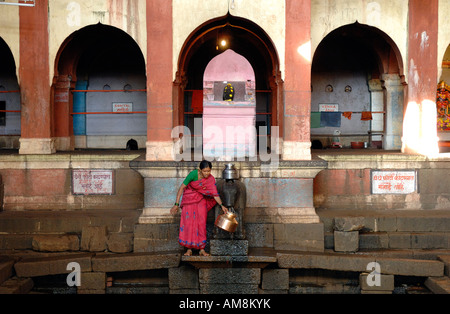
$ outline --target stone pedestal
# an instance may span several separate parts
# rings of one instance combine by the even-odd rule
[[[214,256],[243,256],[248,254],[248,240],[227,240],[219,239],[221,240],[214,239],[210,241],[210,254]]]
[[[323,227],[313,205],[313,179],[319,172],[327,167],[327,162],[320,160],[303,160],[301,161],[274,161],[270,168],[273,171],[267,171],[267,164],[259,161],[236,161],[234,164],[239,173],[239,181],[245,185],[246,191],[246,205],[243,225],[246,230],[246,239],[249,247],[271,247],[281,249],[312,251],[323,251],[324,247],[323,236]],[[130,162],[130,167],[141,174],[144,179],[144,206],[138,224],[164,225],[164,230],[177,230],[179,223],[179,215],[172,216],[169,211],[175,200],[178,189],[189,172],[198,167],[199,161],[182,162],[164,161],[148,161],[143,158]],[[135,248],[138,241],[150,244],[151,249],[157,251],[157,243],[177,243],[177,238],[174,232],[158,231],[156,235],[152,232],[146,232],[145,239],[135,235]],[[216,179],[220,179],[226,162],[213,162],[212,174]],[[142,250],[147,251],[143,246],[139,246]]]

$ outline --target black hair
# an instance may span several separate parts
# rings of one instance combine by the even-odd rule
[[[199,167],[201,170],[205,168],[209,168],[212,169],[212,165],[210,161],[204,160],[202,160],[199,165]]]

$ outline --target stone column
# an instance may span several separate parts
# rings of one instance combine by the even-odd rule
[[[437,154],[439,150],[436,123],[436,107],[435,102],[436,98],[437,78],[438,69],[437,62],[438,18],[438,12],[439,0],[424,1],[420,0],[410,0],[408,22],[409,29],[408,40],[408,97],[403,128],[402,147],[402,151],[430,155]]]
[[[311,0],[286,0],[286,31],[285,44],[286,48],[285,57],[285,66],[284,121],[284,135],[282,151],[282,160],[307,160],[311,159],[310,143],[310,112],[311,90],[311,63],[310,56],[306,58],[299,53],[299,47],[310,47],[310,42]]]
[[[19,154],[49,154],[55,152],[54,142],[51,136],[51,117],[49,67],[49,54],[48,13],[48,0],[37,1],[34,7],[19,7],[20,43],[20,52],[19,77],[21,93],[21,133]]]
[[[384,74],[382,77],[382,81],[385,92],[385,132],[383,140],[383,148],[386,150],[401,150],[401,145],[402,128],[403,116],[404,92],[404,87],[401,82],[400,78],[398,74]]]
[[[371,111],[376,112],[380,112],[384,111],[384,103],[383,90],[381,82],[379,79],[373,79],[368,82],[371,104]],[[373,114],[373,119],[371,122],[371,132],[375,132],[379,133],[384,132],[384,114]],[[382,141],[383,137],[380,135],[373,135],[370,137],[371,141]]]
[[[154,161],[163,160],[173,160],[172,154],[173,144],[171,133],[173,127],[172,116],[173,107],[172,104],[172,86],[173,82],[172,55],[172,1],[164,0],[147,0],[146,8],[147,32],[147,131],[146,154],[146,160]]]

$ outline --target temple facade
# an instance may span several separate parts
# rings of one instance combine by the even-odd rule
[[[329,240],[335,230],[330,219],[347,212],[367,218],[377,211],[424,212],[450,210],[450,192],[448,188],[450,133],[449,110],[450,86],[450,2],[442,0],[359,1],[355,0],[208,0],[11,0],[0,2],[0,164],[2,209],[10,218],[25,212],[95,214],[108,213],[108,223],[122,212],[133,224],[117,228],[109,226],[111,233],[125,233],[132,245],[124,251],[147,252],[177,250],[178,217],[169,213],[181,182],[205,158],[213,162],[212,174],[220,181],[225,164],[232,162],[246,191],[244,220],[249,248],[322,252],[335,246]],[[81,225],[69,225],[63,232],[81,234]],[[23,241],[19,248],[32,248]]]

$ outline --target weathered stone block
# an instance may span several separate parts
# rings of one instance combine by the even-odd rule
[[[259,285],[261,277],[261,272],[259,268],[203,268],[199,270],[199,282],[209,284],[254,284]]]
[[[289,288],[289,270],[287,269],[264,269],[262,273],[262,289],[267,290],[288,290]]]
[[[78,251],[80,247],[78,235],[37,235],[33,237],[32,246],[33,250],[38,251],[61,252],[64,251]]]
[[[334,250],[338,252],[354,252],[358,251],[359,247],[359,231],[334,231]]]
[[[198,270],[194,268],[186,266],[182,266],[178,268],[170,268],[168,272],[169,282],[169,286],[170,290],[193,289],[198,289],[199,287]]]
[[[107,233],[106,226],[86,226],[82,228],[81,241],[81,250],[85,251],[98,252],[105,251],[107,247],[106,240]]]
[[[117,253],[123,253],[132,252],[133,250],[133,234],[131,233],[110,233],[107,237],[107,247],[109,251]]]
[[[362,249],[385,249],[389,247],[389,237],[387,233],[382,233],[372,232],[370,233],[359,233],[359,248]]]
[[[225,283],[216,284],[205,283],[200,285],[200,293],[203,294],[258,294],[258,284],[223,284]]]
[[[34,285],[33,280],[30,278],[23,278],[13,277],[4,282],[0,287],[0,294],[26,294],[30,292]]]
[[[88,253],[77,253],[75,254],[68,254],[57,256],[52,256],[33,258],[25,258],[14,264],[14,268],[18,277],[31,277],[70,273],[66,266],[71,262],[77,262],[80,266],[82,272],[87,272],[91,271],[91,260],[92,254]]]
[[[5,281],[12,276],[12,271],[14,263],[14,260],[7,258],[0,258],[0,285]]]
[[[274,224],[274,248],[277,250],[294,250],[305,251],[324,252],[324,231],[322,223],[310,223],[300,224],[294,223],[296,224]]]
[[[334,230],[339,231],[358,231],[364,228],[365,221],[365,217],[336,217],[334,220]]]
[[[444,265],[441,261],[398,258],[390,258],[352,255],[343,255],[339,254],[335,255],[323,254],[297,254],[277,253],[278,265],[281,268],[287,268],[324,269],[344,271],[352,271],[363,272],[367,270],[368,264],[375,261],[380,264],[381,272],[385,274],[426,277],[431,276],[443,276],[444,270]]]
[[[267,224],[249,223],[244,226],[246,234],[246,238],[248,241],[250,247],[273,247],[273,237],[274,239],[273,230],[273,224]]]
[[[81,284],[78,288],[77,286],[77,291],[81,290],[79,289],[86,290],[105,290],[106,286],[106,273],[102,272],[82,272],[81,275]]]
[[[103,254],[96,254],[96,256],[92,258],[92,267],[93,271],[104,272],[112,272],[136,270],[157,269],[176,267],[178,267],[181,258],[180,254],[173,253],[169,254],[141,253],[133,253],[113,254],[105,253]]]
[[[424,283],[426,287],[436,294],[450,294],[450,279],[447,276],[443,277],[428,277]]]
[[[359,277],[359,279],[360,285],[362,290],[371,291],[391,291],[391,293],[394,289],[394,275],[377,274],[373,276],[379,276],[379,281],[376,281],[372,282],[372,277],[368,277],[370,273],[361,273]],[[369,285],[369,282],[371,283],[373,285]]]
[[[212,239],[214,240],[210,240],[210,254],[214,256],[229,256],[227,255],[236,256],[244,256],[248,254],[248,240],[216,240]]]
[[[176,250],[180,250],[180,246],[178,242],[179,224],[138,224],[135,226],[133,248],[135,252],[155,252]]]

